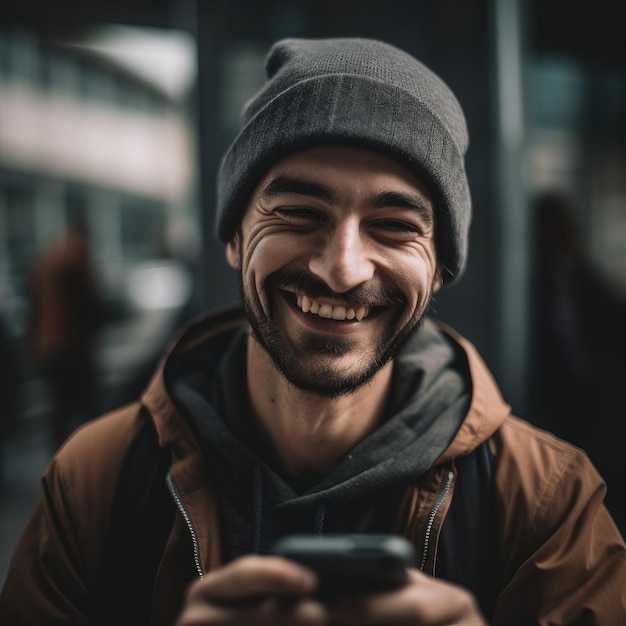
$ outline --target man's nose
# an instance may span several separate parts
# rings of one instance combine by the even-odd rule
[[[343,293],[371,279],[374,275],[375,267],[358,223],[349,220],[335,227],[324,240],[324,246],[309,262],[310,271],[320,277],[334,292]]]

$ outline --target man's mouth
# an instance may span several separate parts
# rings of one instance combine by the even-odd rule
[[[333,305],[326,303],[321,303],[304,295],[296,294],[296,301],[297,306],[304,313],[310,313],[326,319],[331,319],[340,321],[351,320],[361,321],[366,318],[370,314],[371,308],[365,306],[353,307],[342,305]]]

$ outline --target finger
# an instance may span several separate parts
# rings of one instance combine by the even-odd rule
[[[417,570],[410,570],[409,575],[410,584],[409,591],[416,604],[420,606],[419,612],[424,615],[425,623],[437,623],[435,619],[444,620],[439,623],[486,624],[482,616],[475,597],[465,588],[449,582],[429,576]]]
[[[228,603],[241,601],[247,598],[261,597],[269,595],[304,595],[312,593],[317,585],[317,579],[313,572],[289,560],[277,557],[246,556],[208,574],[204,579],[194,584],[190,590],[188,597],[190,601],[197,598],[218,603]]]
[[[285,605],[274,599],[265,601],[253,609],[243,609],[213,605],[197,601],[188,607],[177,623],[177,626],[249,626],[253,625],[258,626],[327,626],[328,618],[326,610],[318,603],[309,599],[305,599]]]
[[[431,625],[458,624],[477,625],[485,624],[482,618],[472,595],[465,589],[427,576],[413,569],[409,576],[409,584],[401,589],[391,592],[353,596],[339,601],[331,607],[330,614],[337,624],[369,626],[379,624],[416,624]]]

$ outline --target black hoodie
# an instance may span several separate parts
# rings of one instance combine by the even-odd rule
[[[166,373],[166,383],[176,404],[192,425],[208,457],[218,489],[225,561],[247,553],[267,552],[274,539],[288,533],[389,532],[393,498],[406,484],[415,482],[447,448],[465,417],[472,396],[465,355],[426,319],[395,358],[391,398],[384,423],[356,446],[329,475],[319,480],[285,474],[272,451],[256,428],[251,414],[246,382],[246,359],[247,329],[241,328],[197,347],[191,359],[187,354],[183,369],[172,362]]]

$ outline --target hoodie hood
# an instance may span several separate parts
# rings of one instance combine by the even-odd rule
[[[486,414],[487,405],[492,410],[499,393],[472,346],[429,320],[425,321],[396,357],[390,405],[384,423],[353,449],[330,475],[316,481],[284,474],[256,430],[250,412],[245,383],[245,363],[247,328],[243,319],[236,325],[232,317],[226,326],[216,327],[214,315],[193,326],[182,336],[164,362],[162,370],[167,390],[179,412],[183,415],[209,463],[218,489],[227,555],[267,549],[271,540],[284,530],[308,532],[335,532],[388,531],[388,520],[377,512],[390,510],[390,506],[380,506],[380,499],[392,499],[395,489],[414,483],[436,462],[452,458],[449,454],[468,454],[497,428],[509,411],[500,398],[497,405],[499,418]]]

